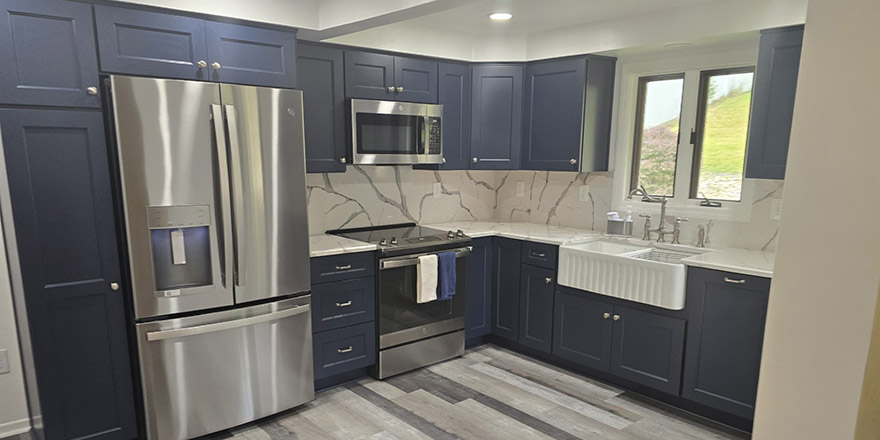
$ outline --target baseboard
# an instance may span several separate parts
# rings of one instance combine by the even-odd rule
[[[19,420],[0,424],[0,438],[4,438],[22,434],[27,432],[31,430],[30,420],[27,418]]]

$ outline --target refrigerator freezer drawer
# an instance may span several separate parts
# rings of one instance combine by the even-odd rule
[[[306,295],[269,304],[177,319],[138,324],[137,329],[148,438],[153,440],[188,439],[232,427],[297,406],[314,398],[314,380],[311,325],[310,296]]]

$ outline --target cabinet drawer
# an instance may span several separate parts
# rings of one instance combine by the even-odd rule
[[[323,332],[315,334],[313,338],[315,379],[321,379],[374,364],[376,360],[376,344],[375,325],[372,321],[366,323]]]
[[[363,252],[359,253],[346,254],[312,258],[310,261],[311,271],[311,284],[318,284],[349,279],[373,276],[375,271],[375,260],[373,252]]]
[[[554,245],[530,242],[523,242],[522,249],[522,263],[545,268],[554,269],[557,267],[557,256],[558,246]]]
[[[316,285],[312,288],[312,306],[313,332],[319,332],[375,320],[374,278],[370,277]]]

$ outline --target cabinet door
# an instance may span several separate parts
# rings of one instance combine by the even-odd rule
[[[770,280],[765,278],[744,276],[730,273],[701,269],[689,269],[687,291],[690,315],[682,397],[749,419],[753,417],[757,389]]]
[[[525,111],[523,127],[523,151],[522,168],[532,170],[577,171],[581,148],[582,129],[584,114],[584,92],[586,81],[586,58],[529,64],[525,72]]]
[[[685,332],[685,321],[678,319],[623,307],[614,306],[612,349],[610,372],[625,379],[677,396],[680,388]]]
[[[748,139],[745,172],[746,178],[784,179],[791,128],[803,34],[803,25],[791,28],[775,29],[762,32],[753,90]]]
[[[102,72],[182,79],[208,80],[210,76],[208,62],[204,21],[200,19],[100,5],[94,5],[99,50]],[[199,61],[206,62],[205,67],[200,67]]]
[[[471,147],[471,169],[519,169],[521,156],[523,95],[523,67],[519,65],[478,65],[473,68],[472,132]]]
[[[371,277],[321,284],[312,285],[311,309],[312,313],[312,332],[319,332],[375,320],[375,279]]]
[[[438,62],[402,57],[395,57],[394,64],[394,85],[396,89],[396,100],[403,101],[427,103],[438,103]]]
[[[120,270],[107,154],[101,113],[90,111],[0,110],[0,125],[7,169],[16,235],[46,439],[73,438],[130,439],[136,436],[135,404],[133,392],[124,302],[126,289],[119,290]]]
[[[616,59],[596,56],[589,56],[587,62],[587,83],[584,101],[584,122],[579,172],[608,171],[612,117]]]
[[[492,333],[496,335],[512,341],[519,341],[520,278],[517,274],[521,268],[521,243],[516,240],[495,237],[493,241],[492,258],[493,262],[492,269],[492,303],[494,307],[492,315]]]
[[[471,68],[467,65],[447,63],[440,63],[439,71],[438,103],[443,105],[442,134],[444,165],[440,169],[455,169],[459,170],[468,169],[470,157],[471,127]]]
[[[303,107],[308,110],[304,112],[305,136],[306,171],[311,173],[344,172],[346,167],[342,161],[346,156],[346,144],[345,109],[343,53],[341,49],[311,45],[299,45],[297,52],[297,84],[303,92]]]
[[[212,81],[270,87],[296,88],[296,33],[265,29],[248,26],[207,21],[206,26],[208,61]]]
[[[371,99],[380,100],[396,100],[394,85],[394,56],[354,51],[345,51],[344,55],[345,61],[345,94],[347,98]]]
[[[90,4],[63,1],[43,2],[28,0],[6,0],[2,2],[4,15],[0,22],[0,103],[7,104],[63,106],[100,108],[101,103],[97,93],[99,82]],[[88,87],[95,87],[95,95],[89,93]]]
[[[540,268],[523,264],[521,268],[520,277],[520,314],[519,343],[546,353],[551,353],[551,348],[554,292],[555,284],[555,270]]]
[[[491,333],[492,291],[492,239],[487,237],[473,240],[471,244],[473,248],[469,257],[468,280],[467,289],[466,340]]]
[[[611,317],[613,310],[612,305],[591,299],[574,291],[560,287],[555,296],[552,353],[557,356],[597,370],[608,371],[610,366],[612,323]]]

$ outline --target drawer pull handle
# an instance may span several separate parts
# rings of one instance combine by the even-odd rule
[[[338,347],[337,352],[340,353],[347,353],[353,351],[353,347],[351,346],[346,347],[348,348],[340,349]]]
[[[615,321],[617,321],[621,319],[621,315],[617,314],[613,315],[612,319]]]
[[[350,264],[342,266],[336,266],[336,270],[348,270],[352,268],[352,265]]]
[[[352,301],[350,300],[343,303],[341,303],[337,302],[336,305],[338,307],[347,307],[352,305]]]
[[[604,319],[608,319],[611,315],[610,313],[606,312],[602,314],[603,318]]]
[[[533,256],[540,258],[542,258],[546,257],[546,254],[544,253],[533,253]]]
[[[724,277],[724,281],[728,283],[737,284],[743,284],[745,283],[745,279],[733,279],[726,277]]]

